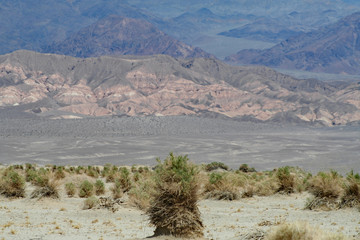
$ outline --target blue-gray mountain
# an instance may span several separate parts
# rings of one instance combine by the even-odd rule
[[[203,57],[208,58],[212,56],[199,48],[194,48],[177,40],[162,32],[150,23],[140,19],[126,18],[114,15],[104,18],[89,26],[82,29],[63,41],[54,44],[44,49],[43,52],[62,54],[77,57],[94,57],[106,55],[116,56],[117,55],[145,55],[164,54],[179,58],[186,58]]]
[[[319,72],[356,74],[360,74],[360,11],[340,20],[333,24],[328,25],[317,30],[291,37],[284,41],[269,49],[261,50],[243,50],[234,55],[227,57],[226,60],[233,63],[263,65],[280,68],[301,70]]]

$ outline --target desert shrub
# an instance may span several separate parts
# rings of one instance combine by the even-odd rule
[[[55,171],[55,179],[59,179],[57,180],[65,178],[65,174],[64,169],[63,167],[58,167]]]
[[[250,172],[256,172],[255,168],[251,167],[251,168],[247,165],[249,164],[242,164],[241,166],[240,164],[239,171],[247,173]]]
[[[96,178],[100,177],[99,176],[99,173],[97,169],[96,168],[92,166],[88,166],[87,171],[86,169],[86,174],[91,177]]]
[[[267,233],[264,240],[345,240],[346,238],[345,236],[338,234],[334,234],[323,231],[316,227],[312,227],[305,223],[285,223],[270,230],[268,234]]]
[[[92,196],[93,195],[93,191],[94,187],[92,183],[87,180],[86,180],[82,182],[80,186],[79,193],[79,197],[83,198]]]
[[[31,193],[30,198],[41,198],[45,197],[54,198],[58,198],[60,197],[58,189],[59,185],[57,181],[53,179],[48,181],[47,181],[45,185],[41,186],[39,186]]]
[[[295,183],[295,179],[294,175],[290,173],[290,168],[287,166],[278,169],[276,174],[279,185],[279,187],[277,190],[277,192],[286,193],[286,194],[293,193],[294,191]]]
[[[70,197],[73,197],[75,195],[76,191],[76,187],[74,183],[70,182],[68,183],[66,183],[65,186],[65,190],[66,194]]]
[[[231,176],[227,173],[216,173],[214,172],[210,174],[208,184],[205,185],[205,198],[209,198],[219,200],[234,200],[239,199],[240,195],[238,194],[240,193],[238,188],[234,182],[228,177]]]
[[[211,163],[206,165],[205,168],[206,171],[212,171],[218,169],[229,170],[229,167],[228,166],[221,162],[213,162]]]
[[[268,196],[272,195],[277,192],[277,191],[279,188],[279,184],[275,176],[267,176],[259,180],[253,180],[254,192],[255,195],[262,196]]]
[[[96,195],[100,195],[105,193],[105,186],[104,182],[99,179],[95,182],[94,187],[95,185],[95,193]]]
[[[49,170],[43,169],[45,168],[40,168],[37,172],[37,173],[33,181],[31,181],[31,183],[37,186],[42,187],[46,186],[48,183],[50,179]]]
[[[12,170],[9,170],[5,172],[0,181],[0,192],[1,194],[6,196],[7,197],[24,197],[25,195],[25,181],[23,177],[18,173],[17,172]]]
[[[343,193],[339,207],[341,208],[348,207],[356,207],[360,206],[360,178],[359,174],[354,174],[352,170],[348,175],[347,177],[347,181],[344,183],[343,188],[344,189]]]
[[[99,202],[98,198],[94,196],[92,196],[88,197],[88,198],[84,200],[84,204],[83,208],[84,210],[87,209],[91,209],[95,207],[99,204]]]
[[[309,187],[308,191],[315,197],[309,199],[306,205],[306,208],[311,210],[314,209],[321,209],[328,210],[333,209],[338,207],[338,203],[337,201],[342,192],[342,181],[340,176],[335,172],[333,171],[329,173],[321,172],[310,180]]]
[[[37,171],[31,168],[27,169],[26,168],[25,174],[25,178],[26,182],[35,182],[37,175]]]
[[[154,192],[155,184],[154,180],[152,176],[145,176],[145,177],[140,174],[139,178],[129,192],[129,198],[131,205],[135,206],[142,210],[148,209],[149,208],[152,197],[155,193]]]
[[[131,186],[130,174],[129,170],[125,167],[122,167],[120,170],[120,174],[117,180],[121,185],[121,189],[122,187],[123,192],[126,192],[130,190]]]
[[[153,200],[147,212],[150,218],[150,223],[156,227],[155,231],[155,235],[168,234],[180,237],[197,237],[203,236],[203,225],[200,216],[200,212],[197,205],[198,197],[198,189],[197,176],[198,172],[195,166],[189,163],[187,156],[177,156],[171,153],[162,163],[158,158],[158,164],[155,169],[155,185],[153,197]]]
[[[122,185],[120,181],[116,180],[114,183],[113,187],[110,189],[112,192],[114,200],[115,199],[121,198],[123,195]]]

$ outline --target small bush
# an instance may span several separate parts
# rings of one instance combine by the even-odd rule
[[[345,236],[337,234],[333,234],[322,231],[318,228],[311,227],[306,223],[284,223],[279,226],[274,228],[270,230],[270,232],[266,235],[265,240],[345,240],[346,238]]]
[[[105,193],[105,186],[104,182],[98,179],[95,183],[94,185],[95,187],[95,193],[96,195],[100,195]]]
[[[294,192],[295,181],[295,177],[290,172],[290,168],[287,166],[278,169],[276,174],[278,182],[279,182],[279,187],[277,191],[283,193],[289,194]]]
[[[158,158],[158,164],[155,169],[155,188],[150,208],[146,211],[150,218],[150,223],[156,227],[155,231],[155,235],[168,234],[180,237],[199,237],[203,236],[203,225],[200,216],[200,212],[197,206],[198,196],[198,186],[197,177],[198,173],[195,166],[189,163],[187,156],[176,156],[172,152],[162,163]]]
[[[211,163],[206,165],[205,168],[206,171],[212,171],[218,169],[222,169],[228,171],[229,169],[229,167],[223,163],[221,162],[213,162]]]
[[[120,175],[118,179],[119,183],[120,182],[123,192],[126,192],[130,190],[131,186],[131,182],[130,177],[129,178],[130,173],[127,168],[124,167],[120,169]]]
[[[94,196],[90,196],[92,197],[88,197],[84,202],[83,210],[84,209],[91,209],[95,207],[99,204],[99,200]]]
[[[113,196],[114,199],[118,199],[122,197],[123,195],[122,185],[120,181],[116,180],[114,183],[113,187],[111,189]]]
[[[229,174],[221,173],[211,173],[209,177],[209,182],[205,186],[205,198],[209,198],[219,200],[234,200],[239,199],[240,195],[238,194],[240,193],[238,188],[234,183],[229,177]]]
[[[314,197],[307,202],[306,208],[311,210],[314,209],[321,209],[328,210],[333,209],[338,207],[338,203],[337,201],[342,192],[342,181],[340,177],[336,172],[332,171],[333,172],[327,173],[321,172],[310,180],[309,187],[308,191],[313,194]]]
[[[1,194],[6,196],[7,197],[24,197],[25,195],[25,181],[23,177],[16,172],[12,170],[8,170],[4,175],[0,181],[0,192]]]
[[[83,198],[92,196],[93,195],[93,191],[94,187],[92,183],[87,180],[86,180],[82,182],[80,186],[79,193],[79,197]]]
[[[65,184],[65,189],[66,193],[69,197],[73,197],[75,195],[76,191],[76,187],[74,183],[70,182]]]
[[[251,172],[256,172],[255,168],[252,167],[251,169],[247,164],[242,164],[241,166],[240,164],[239,171],[246,173]]]
[[[59,183],[54,180],[49,180],[46,184],[46,185],[39,187],[31,193],[31,198],[41,198],[45,197],[54,198],[60,198],[58,190]]]
[[[351,171],[348,175],[347,180],[344,184],[343,187],[344,191],[342,197],[341,196],[340,208],[349,207],[359,207],[360,205],[360,177],[358,174],[354,175]]]
[[[58,167],[55,171],[55,179],[59,179],[57,180],[65,178],[65,173],[63,169],[63,167]]]

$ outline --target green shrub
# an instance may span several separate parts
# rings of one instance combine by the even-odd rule
[[[206,171],[212,171],[218,169],[229,170],[229,167],[228,166],[221,162],[213,162],[211,163],[206,165],[205,168]]]
[[[158,158],[158,164],[155,169],[155,185],[153,197],[153,200],[147,212],[150,218],[150,222],[156,227],[154,235],[169,234],[180,237],[196,237],[203,236],[203,225],[200,216],[200,212],[197,206],[198,196],[198,185],[197,178],[198,172],[195,166],[189,163],[187,156],[176,156],[172,153],[162,162]]]
[[[76,187],[74,183],[70,182],[65,184],[65,189],[66,193],[69,197],[73,197],[75,195],[76,191]]]
[[[96,195],[100,195],[105,193],[105,186],[104,182],[98,179],[98,181],[97,179],[94,185],[95,187],[95,193]]]
[[[287,166],[283,167],[278,169],[276,174],[278,182],[279,182],[279,187],[277,191],[280,192],[289,194],[294,192],[295,182],[295,177],[290,172],[290,168]]]
[[[240,164],[239,171],[246,173],[251,172],[256,172],[255,168],[252,167],[251,169],[248,165],[249,164],[242,164],[241,166]]]
[[[15,171],[11,170],[8,170],[1,179],[0,184],[0,192],[1,194],[6,196],[7,197],[24,197],[25,195],[25,182],[24,178]]]
[[[92,183],[87,180],[86,180],[82,182],[80,186],[79,193],[79,197],[83,198],[92,196],[93,195],[93,191],[94,187]]]
[[[112,186],[111,190],[113,194],[113,198],[116,199],[121,198],[123,196],[123,192],[122,185],[120,181],[116,180],[114,183],[113,188]]]

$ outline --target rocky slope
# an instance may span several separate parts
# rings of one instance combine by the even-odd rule
[[[78,57],[92,57],[106,55],[143,55],[164,54],[179,58],[200,57],[211,57],[211,55],[198,48],[194,48],[179,41],[172,38],[159,30],[152,24],[143,20],[123,17],[112,15],[82,29],[63,41],[52,45],[44,50],[46,52],[63,54]]]
[[[326,125],[343,124],[353,124],[360,121],[360,84],[345,84],[338,87],[314,80],[298,80],[264,67],[237,67],[228,65],[214,59],[179,60],[163,55],[140,57],[104,57],[83,59],[49,54],[42,54],[26,51],[18,51],[10,54],[0,56],[0,101],[1,111],[23,112],[28,114],[54,118],[75,118],[87,116],[124,115],[132,116],[153,115],[198,115],[212,117],[227,117],[246,120],[304,123],[318,123]]]
[[[360,32],[360,11],[342,19],[334,24],[323,27],[318,30],[302,34],[292,37],[269,49],[263,50],[243,50],[234,55],[227,57],[226,61],[237,63],[263,65],[274,67],[289,69],[296,69],[308,71],[334,73],[360,74],[360,40],[359,36]]]

